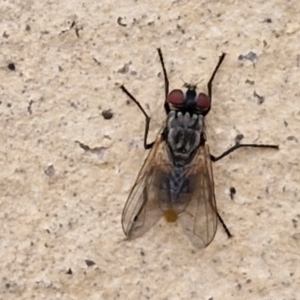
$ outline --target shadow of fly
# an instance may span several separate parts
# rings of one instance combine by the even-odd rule
[[[149,128],[150,118],[142,106],[130,92],[122,84],[121,89],[138,107],[145,117],[144,149],[151,149],[141,169],[129,195],[122,214],[122,224],[123,230],[128,239],[133,239],[141,236],[157,223],[163,215],[168,222],[179,221],[183,230],[193,245],[200,248],[208,246],[214,238],[219,220],[229,238],[232,235],[218,212],[214,192],[214,183],[212,167],[212,162],[216,162],[238,149],[244,147],[267,148],[279,149],[278,145],[252,144],[243,144],[237,143],[222,154],[216,157],[210,154],[209,148],[206,143],[205,126],[205,117],[210,110],[212,101],[212,84],[215,76],[225,57],[225,52],[221,55],[208,83],[208,95],[196,92],[196,85],[190,84],[183,84],[186,89],[185,93],[179,89],[175,89],[169,92],[169,82],[161,49],[159,47],[158,53],[164,76],[165,88],[165,98],[164,107],[166,114],[166,120],[154,142],[148,143],[147,139]]]

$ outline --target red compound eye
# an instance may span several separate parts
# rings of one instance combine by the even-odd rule
[[[202,110],[206,110],[210,108],[210,99],[207,95],[203,93],[199,93],[196,104],[198,109]]]
[[[177,106],[175,105],[180,105],[184,104],[184,95],[182,91],[178,89],[175,89],[170,92],[167,97],[167,102],[171,104]]]

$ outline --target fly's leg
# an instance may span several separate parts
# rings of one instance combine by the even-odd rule
[[[219,60],[217,66],[216,66],[210,79],[207,86],[208,88],[208,94],[211,101],[212,101],[212,84],[215,76],[223,61],[226,55],[226,53],[223,53],[219,58]]]
[[[222,218],[218,212],[217,214],[218,218],[224,229],[229,239],[230,238],[233,236],[230,232],[228,228]]]
[[[279,146],[277,145],[259,144],[235,144],[234,146],[230,148],[222,154],[220,156],[216,157],[212,155],[210,155],[212,161],[215,162],[225,157],[234,151],[240,148],[245,147],[262,148],[266,148],[279,149]]]
[[[122,85],[121,87],[120,87],[123,92],[135,103],[143,114],[144,114],[146,123],[145,125],[144,142],[144,148],[147,149],[151,149],[154,143],[155,142],[149,143],[147,143],[147,138],[149,130],[150,119],[151,119],[146,112],[142,106],[128,90]]]
[[[278,145],[258,144],[237,144],[230,148],[222,154],[220,156],[216,157],[212,155],[210,155],[212,161],[215,162],[223,158],[231,153],[236,150],[243,147],[265,148],[279,149],[279,147]],[[218,218],[224,229],[226,233],[229,238],[233,236],[232,235],[227,227],[225,223],[221,217],[219,213],[217,213]]]
[[[165,90],[165,99],[164,108],[167,115],[170,111],[170,108],[168,103],[167,101],[167,97],[169,93],[169,82],[165,66],[163,57],[162,52],[160,48],[157,49],[158,53],[162,68],[164,76]]]

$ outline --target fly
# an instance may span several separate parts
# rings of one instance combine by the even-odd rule
[[[166,113],[166,120],[154,142],[148,143],[147,139],[149,128],[150,118],[142,106],[130,92],[122,84],[121,89],[138,107],[145,117],[144,148],[151,149],[142,167],[132,188],[122,213],[122,224],[123,230],[128,239],[133,239],[141,236],[157,223],[161,217],[165,217],[166,221],[171,222],[179,221],[183,230],[193,245],[200,248],[208,246],[214,238],[219,220],[229,238],[232,235],[218,212],[215,197],[212,164],[236,150],[243,147],[269,148],[278,149],[278,145],[250,144],[243,144],[237,143],[222,154],[216,157],[210,154],[209,148],[206,142],[205,127],[205,117],[211,109],[212,97],[212,82],[225,57],[225,52],[221,55],[207,85],[208,95],[196,92],[196,85],[190,84],[183,84],[187,91],[183,93],[181,89],[175,89],[169,92],[169,82],[161,49],[157,48],[158,53],[164,76],[165,94],[164,108]]]

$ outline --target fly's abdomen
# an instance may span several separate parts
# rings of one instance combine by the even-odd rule
[[[191,193],[191,185],[193,180],[191,176],[186,176],[184,169],[184,167],[176,167],[169,173],[162,173],[159,177],[158,185],[158,189],[160,192],[159,196],[161,200],[161,208],[164,212],[165,217],[168,222],[175,222],[177,218],[177,215],[181,213],[185,208],[189,201]]]

